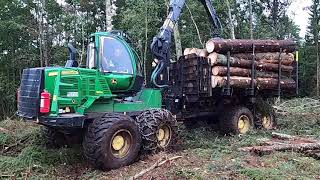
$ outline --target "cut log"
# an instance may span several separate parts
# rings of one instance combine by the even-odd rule
[[[269,78],[257,78],[257,80],[254,80],[254,85],[259,89],[276,89],[278,86],[278,81],[277,79]],[[250,87],[251,83],[251,78],[245,77],[231,76],[230,79],[230,85],[231,87],[240,88],[245,88]],[[227,77],[216,76],[212,76],[212,87],[214,88],[219,87],[223,87],[227,85]],[[296,84],[294,80],[292,79],[283,79],[285,80],[281,80],[280,84],[282,89],[294,89],[296,86]]]
[[[227,66],[227,56],[220,54],[213,53],[208,56],[210,59],[211,64],[214,65]],[[241,59],[233,57],[230,57],[230,64],[232,67],[251,68],[252,64],[252,61],[250,60]],[[257,67],[257,70],[278,72],[278,64],[265,63],[261,62],[254,62],[256,67]],[[289,72],[289,73],[293,71],[293,67],[292,66],[288,66],[282,65],[281,68],[283,72]]]
[[[268,52],[266,53],[256,53],[255,55],[255,59],[258,60],[264,60],[262,59],[269,60],[280,60],[278,59],[285,60],[290,60],[294,61],[294,55],[291,53],[281,53],[281,54],[278,52],[271,53],[273,52]],[[241,53],[237,54],[234,54],[231,56],[242,59],[246,59],[251,60],[252,58],[252,54],[250,53]]]
[[[199,49],[196,48],[192,48],[189,52],[188,56],[189,55],[194,54],[197,54],[197,50]]]
[[[189,55],[191,50],[193,49],[191,48],[186,48],[184,51],[184,56],[185,56]]]
[[[258,62],[257,65],[257,70],[264,71],[271,71],[278,72],[279,68],[279,65],[277,64],[264,63]],[[286,73],[291,73],[293,71],[293,67],[291,66],[289,66],[281,65],[281,70]]]
[[[213,53],[208,56],[212,65],[218,65],[227,66],[227,56],[221,54]],[[234,67],[238,67],[249,68],[252,66],[252,61],[242,59],[231,57],[230,58],[230,65]]]
[[[272,133],[272,137],[275,138],[283,140],[296,141],[298,141],[306,143],[313,143],[317,142],[317,140],[308,138],[306,138],[295,136],[284,134],[273,132]]]
[[[197,56],[200,57],[208,57],[209,54],[208,53],[206,49],[198,49],[197,52]]]
[[[230,70],[230,75],[233,76],[250,77],[251,77],[251,69],[248,69],[236,67],[231,67]],[[227,71],[228,73],[227,67],[223,66],[216,66],[212,68],[212,75],[217,76],[227,76]],[[256,71],[257,77],[268,78],[278,78],[278,74],[277,74],[273,72],[264,72]]]
[[[241,148],[238,149],[241,151],[250,152],[259,153],[257,154],[264,153],[270,153],[274,151],[289,151],[287,150],[298,152],[302,152],[307,150],[311,150],[320,149],[320,144],[319,142],[317,143],[308,143],[290,144],[284,144],[268,146],[256,146]]]
[[[253,50],[253,44],[255,47],[255,53],[272,52],[278,52],[282,49],[283,52],[290,53],[294,52],[296,49],[296,44],[294,41],[290,40],[245,40],[247,39],[239,40],[234,40],[214,39],[210,39],[206,44],[206,48],[209,53],[215,52],[220,53],[226,53],[229,51],[232,53],[251,53]]]
[[[279,60],[271,60],[263,59],[258,62],[260,63],[266,63],[275,64],[279,64]],[[294,60],[281,60],[281,64],[287,66],[292,66],[294,62]]]

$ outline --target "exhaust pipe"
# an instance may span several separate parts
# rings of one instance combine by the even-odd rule
[[[78,62],[76,58],[77,49],[70,43],[68,43],[69,55],[70,53],[69,59],[66,64],[65,67],[66,68],[73,67],[77,67],[79,66]]]

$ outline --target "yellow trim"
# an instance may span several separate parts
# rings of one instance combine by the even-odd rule
[[[105,92],[101,91],[96,91],[96,94],[103,94]]]
[[[48,76],[50,77],[55,76],[59,75],[58,74],[58,72],[49,72]]]
[[[78,71],[70,70],[68,71],[62,71],[61,74],[64,75],[77,75],[80,73]]]
[[[58,98],[57,95],[54,95],[53,97],[53,101],[57,101]]]

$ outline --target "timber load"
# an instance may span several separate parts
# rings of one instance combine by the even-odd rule
[[[187,62],[189,57],[200,57],[211,65],[211,82],[212,88],[229,86],[236,88],[248,88],[253,86],[258,89],[276,89],[280,88],[286,90],[294,90],[296,87],[296,83],[294,78],[294,74],[296,62],[294,53],[296,50],[296,45],[294,41],[290,40],[234,40],[212,39],[207,42],[205,49],[190,48],[186,48],[184,52],[185,59]]]

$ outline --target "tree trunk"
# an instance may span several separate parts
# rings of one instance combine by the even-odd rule
[[[249,21],[250,27],[249,25],[250,33],[250,39],[254,39],[253,34],[253,15],[252,4],[252,0],[249,0]]]
[[[235,36],[235,32],[234,27],[233,20],[231,12],[231,8],[230,5],[229,0],[226,0],[226,3],[228,11],[229,22],[230,32],[231,39],[236,39]]]
[[[257,87],[259,89],[276,89],[278,85],[278,81],[277,79],[269,78],[257,78],[257,80],[254,80],[255,87]],[[230,79],[230,86],[232,87],[239,88],[243,88],[250,87],[251,83],[251,78],[245,77],[231,76]],[[212,87],[214,88],[219,87],[223,87],[227,85],[227,77],[216,76],[212,76]],[[294,80],[292,79],[284,79],[280,82],[282,90],[283,89],[294,89],[296,85]]]
[[[105,0],[105,15],[106,23],[105,21],[106,25],[106,31],[111,31],[112,29],[112,19],[111,8],[112,2],[109,0]]]
[[[176,25],[174,27],[174,37],[175,41],[176,55],[176,59],[178,62],[179,58],[183,55],[182,45],[181,44],[181,39],[179,29],[178,23],[176,23]]]
[[[256,53],[267,52],[278,52],[282,49],[283,52],[290,53],[295,51],[296,49],[296,45],[294,41],[290,40],[237,40],[233,40],[215,39],[211,39],[206,43],[206,48],[209,53],[215,52],[220,53],[226,53],[229,51],[232,53],[251,53],[253,50],[253,45],[255,45],[255,51]]]
[[[247,69],[235,67],[231,67],[230,70],[230,75],[233,76],[250,77],[251,77],[251,69]],[[227,67],[223,66],[214,66],[212,70],[212,74],[215,76],[227,76]],[[257,77],[266,78],[278,78],[278,74],[271,72],[261,72],[257,71]]]
[[[227,56],[220,54],[215,53],[211,53],[209,56],[211,65],[216,65],[227,66]],[[252,66],[252,61],[250,60],[241,59],[233,57],[230,57],[230,64],[232,67],[251,68]],[[262,62],[256,62],[257,61],[254,62],[257,69],[257,70],[272,71],[277,72],[278,70],[278,64],[274,64]],[[281,65],[281,68],[283,72],[291,72],[293,71],[293,67],[291,66]]]

